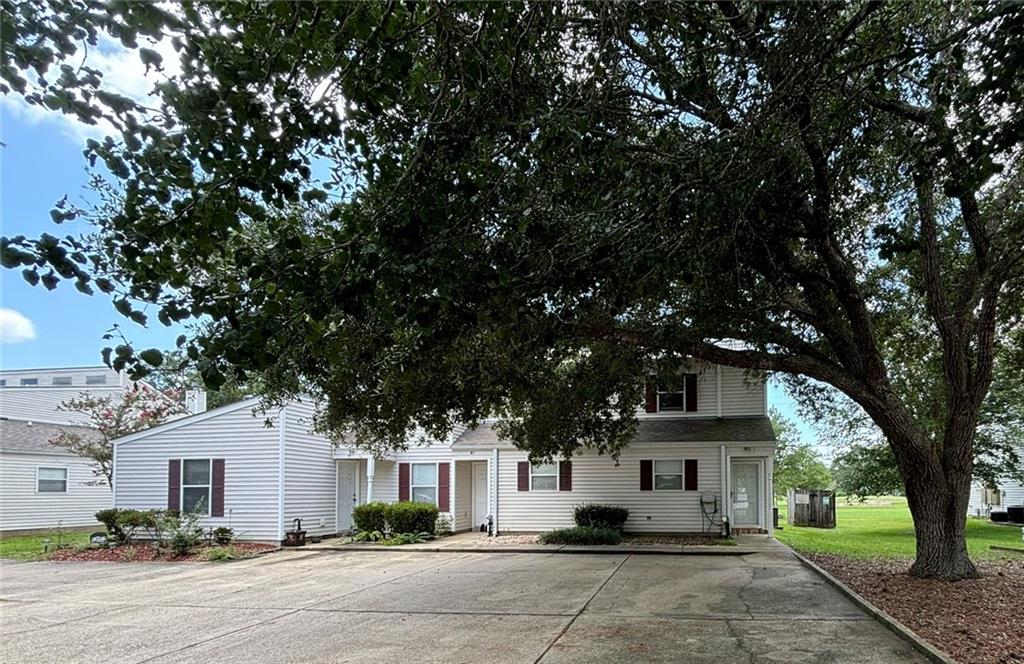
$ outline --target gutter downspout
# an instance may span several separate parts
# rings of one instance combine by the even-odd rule
[[[497,448],[493,448],[492,455],[493,478],[491,494],[493,497],[493,535],[496,536],[500,533],[499,526],[499,511],[498,506],[499,502],[498,493],[498,470],[499,452]]]
[[[367,483],[367,487],[366,502],[368,503],[373,501],[373,493],[375,470],[375,462],[376,460],[374,456],[370,455],[367,459],[367,471],[366,475]]]
[[[286,407],[282,407],[279,413],[278,420],[279,432],[278,443],[278,538],[279,541],[284,539],[284,499],[285,489],[284,485],[285,473]]]
[[[728,483],[728,460],[726,450],[726,444],[720,445],[720,476],[722,492],[722,515],[725,520],[731,521],[731,516],[729,513],[729,506],[732,502],[729,498],[730,494]],[[725,527],[724,522],[722,529],[724,535]]]

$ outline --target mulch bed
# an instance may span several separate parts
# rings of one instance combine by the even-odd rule
[[[983,578],[950,582],[914,578],[908,574],[910,560],[861,560],[822,554],[804,554],[875,605],[962,664],[1024,664],[1024,560],[1001,560],[976,563]]]
[[[150,544],[136,544],[111,548],[61,549],[49,554],[45,559],[53,561],[95,561],[118,562],[203,562],[207,560],[205,547],[199,547],[193,553],[183,556],[175,556],[161,552]],[[236,559],[250,557],[279,548],[271,544],[249,543],[236,543],[231,546]]]
[[[623,542],[627,544],[636,544],[641,545],[656,544],[694,546],[709,545],[716,545],[721,544],[726,541],[730,541],[715,535],[702,535],[698,534],[682,535],[638,535],[624,534]]]

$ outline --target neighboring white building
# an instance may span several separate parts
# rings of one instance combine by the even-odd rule
[[[61,403],[76,397],[85,392],[97,397],[110,396],[117,397],[133,384],[126,376],[101,365],[85,367],[11,370],[0,371],[0,417],[12,420],[20,420],[56,424],[88,424],[88,419],[84,414],[60,411],[58,407]]]
[[[993,511],[1005,511],[1008,506],[1024,506],[1024,486],[1020,482],[1005,480],[993,488],[979,483],[972,485],[968,510],[968,516],[981,517],[987,517]],[[1019,458],[1024,459],[1024,445],[1018,449]]]
[[[92,462],[50,445],[49,441],[65,428],[88,434],[88,418],[85,414],[59,410],[60,404],[83,394],[117,399],[136,384],[123,374],[101,366],[0,370],[0,532],[48,530],[59,525],[66,527],[82,527],[96,524],[94,512],[113,506],[113,494],[104,476],[96,473]],[[188,409],[193,412],[205,409],[205,393],[197,390],[189,393],[186,400]]]
[[[44,532],[55,527],[74,528],[96,525],[95,512],[112,506],[112,494],[106,479],[93,462],[50,445],[48,441],[64,429],[87,434],[93,430],[85,427],[65,426],[36,422],[0,419],[0,526],[0,532]]]
[[[742,370],[699,363],[673,393],[650,386],[635,440],[616,461],[589,452],[546,466],[530,466],[526,454],[499,438],[488,421],[472,429],[458,427],[448,439],[427,444],[410,442],[409,449],[376,459],[363,451],[335,444],[312,431],[314,411],[308,403],[294,402],[271,412],[261,412],[256,398],[169,423],[115,441],[115,507],[149,509],[186,508],[201,499],[208,513],[202,526],[231,526],[241,539],[279,541],[297,518],[309,534],[329,535],[350,530],[352,507],[363,502],[409,500],[431,502],[450,517],[455,531],[480,529],[490,523],[497,532],[534,532],[571,525],[573,506],[590,502],[619,504],[632,510],[625,529],[637,532],[718,532],[726,515],[734,529],[771,533],[772,457],[775,439],[767,413],[765,382],[747,380]]]

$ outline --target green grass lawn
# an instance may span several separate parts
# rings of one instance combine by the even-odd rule
[[[895,557],[913,558],[916,549],[912,519],[904,497],[875,497],[863,504],[847,503],[845,498],[839,497],[837,507],[837,526],[834,530],[791,526],[785,524],[785,501],[779,503],[780,519],[783,529],[774,531],[776,538],[798,550],[812,553],[835,554],[858,558]],[[995,525],[983,519],[967,518],[967,532],[969,553],[973,559],[998,558],[1018,555],[1010,553],[993,551],[988,547],[995,545],[1022,548],[1021,528]]]
[[[50,540],[50,550],[56,549],[58,538],[57,533],[52,534],[17,536],[6,536],[0,537],[0,558],[7,558],[27,560],[37,559],[43,557],[43,546],[44,540]],[[60,535],[60,542],[65,545],[79,545],[88,543],[90,532],[65,532]]]

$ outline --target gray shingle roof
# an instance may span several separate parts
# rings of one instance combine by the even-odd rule
[[[772,442],[776,440],[769,417],[736,417],[734,418],[643,418],[639,421],[634,443],[679,442]],[[475,428],[468,429],[455,440],[454,445],[460,447],[491,447],[500,446],[508,442],[499,438],[491,424],[485,423]]]
[[[4,418],[0,420],[0,451],[6,452],[39,453],[73,456],[71,453],[50,444],[49,440],[62,431],[72,431],[85,434],[95,434],[95,430],[88,427],[68,425],[59,425],[19,420],[11,420]]]

